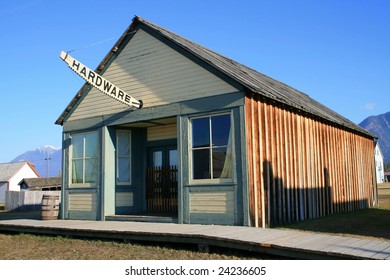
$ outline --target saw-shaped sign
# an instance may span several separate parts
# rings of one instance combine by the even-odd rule
[[[90,84],[105,94],[118,101],[130,106],[137,108],[142,108],[143,104],[141,100],[136,99],[95,72],[72,57],[67,53],[62,51],[60,55],[61,59],[77,74],[85,80]]]

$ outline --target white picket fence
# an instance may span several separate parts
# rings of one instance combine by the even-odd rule
[[[15,210],[22,211],[41,210],[42,198],[44,194],[51,195],[59,195],[61,203],[61,191],[6,191],[5,211],[6,210],[10,211]]]

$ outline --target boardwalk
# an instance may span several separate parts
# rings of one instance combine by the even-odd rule
[[[51,234],[67,236],[106,238],[124,240],[136,240],[162,242],[190,243],[197,244],[201,247],[208,246],[218,246],[251,251],[301,259],[390,259],[390,242],[386,241],[321,234],[308,232],[229,226],[196,225],[157,223],[109,221],[102,222],[96,221],[62,220],[43,221],[27,219],[0,221],[0,232],[15,232],[41,234]]]

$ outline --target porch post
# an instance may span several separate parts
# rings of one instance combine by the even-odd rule
[[[178,156],[177,177],[177,183],[178,191],[177,195],[178,195],[177,199],[178,209],[178,222],[179,224],[183,224],[183,218],[184,214],[183,205],[183,167],[184,163],[183,154],[183,141],[185,141],[185,135],[186,137],[185,129],[183,126],[183,117],[179,116],[177,118],[177,146]]]
[[[105,217],[109,215],[115,215],[115,152],[114,141],[113,141],[108,127],[103,127],[102,130],[101,160],[102,171],[101,174],[101,199],[100,203],[101,209],[101,220],[105,220]]]

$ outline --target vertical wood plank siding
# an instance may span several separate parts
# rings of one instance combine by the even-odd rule
[[[255,226],[271,226],[309,219],[346,211],[352,211],[377,205],[377,198],[374,159],[374,140],[296,113],[246,96],[246,120],[248,163],[249,204],[251,224]]]

